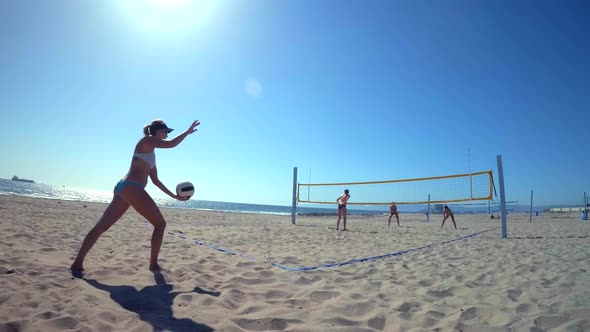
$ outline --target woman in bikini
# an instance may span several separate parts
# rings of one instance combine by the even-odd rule
[[[338,217],[336,230],[339,230],[339,226],[341,218],[343,217],[343,231],[347,231],[346,227],[347,207],[347,202],[350,197],[348,188],[347,190],[346,188],[343,195],[342,195],[336,200],[338,204]]]
[[[450,217],[454,225],[455,229],[457,229],[456,224],[454,217],[454,214],[450,208],[446,205],[444,205],[443,212],[443,218],[441,226],[441,230],[443,227],[446,219]]]
[[[135,148],[129,171],[125,177],[115,185],[113,199],[97,223],[86,236],[75,260],[70,268],[73,273],[80,273],[84,271],[83,263],[87,254],[96,242],[98,238],[120,219],[130,206],[149,221],[154,227],[151,239],[151,252],[149,269],[153,271],[161,269],[158,263],[158,257],[162,242],[166,223],[157,205],[144,188],[147,183],[149,177],[154,185],[171,197],[180,200],[187,199],[171,192],[158,178],[154,150],[158,148],[174,148],[189,135],[197,131],[196,127],[200,125],[199,121],[194,121],[187,130],[171,140],[165,140],[172,130],[161,120],[156,120],[144,127],[144,137],[140,139]]]
[[[388,224],[388,226],[390,226],[391,218],[395,215],[397,222],[398,227],[400,226],[399,222],[399,218],[396,204],[393,201],[390,207],[390,214]]]

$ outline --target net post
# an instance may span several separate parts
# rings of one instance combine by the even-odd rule
[[[531,190],[531,195],[530,212],[529,221],[530,223],[532,222],[532,218],[533,202],[533,190]]]
[[[430,206],[430,194],[428,194],[428,205],[426,214],[427,218],[427,220],[425,221],[429,222]]]
[[[500,192],[501,207],[502,229],[502,237],[503,239],[507,238],[507,229],[506,218],[507,220],[506,211],[505,191],[504,184],[504,179],[503,172],[502,159],[501,155],[497,155],[497,160],[499,180]]]
[[[472,200],[473,196],[473,190],[472,177],[471,170],[470,153],[470,148],[468,148],[468,152],[469,166],[469,173],[470,191],[470,197]]]
[[[584,193],[584,200],[583,204],[584,204],[582,211],[583,211],[582,216],[582,220],[588,220],[588,197],[585,191]]]
[[[296,196],[297,192],[297,167],[294,167],[293,172],[293,188],[292,207],[291,220],[292,224],[296,224],[296,206],[297,200]]]

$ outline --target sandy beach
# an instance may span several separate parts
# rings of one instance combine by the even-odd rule
[[[5,195],[0,198],[0,331],[413,331],[590,331],[590,222],[581,222],[579,213],[565,214],[542,213],[530,223],[528,215],[508,215],[508,239],[501,239],[501,223],[484,215],[456,215],[457,231],[449,221],[440,229],[441,216],[432,216],[428,224],[423,215],[401,213],[401,227],[387,227],[387,216],[350,216],[348,232],[335,231],[335,217],[298,217],[296,225],[291,225],[290,216],[230,213],[176,209],[162,209],[168,224],[160,256],[161,274],[148,271],[151,227],[132,209],[99,240],[86,259],[84,278],[73,278],[69,269],[83,238],[104,211],[106,204],[50,200]],[[398,252],[414,248],[421,249],[377,259],[300,271],[291,270]]]

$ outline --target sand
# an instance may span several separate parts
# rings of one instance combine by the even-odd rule
[[[579,214],[542,214],[529,223],[528,215],[508,215],[508,239],[501,239],[500,222],[481,215],[457,215],[458,231],[449,222],[440,230],[441,216],[432,216],[429,224],[423,215],[401,214],[401,227],[387,227],[387,216],[350,216],[349,232],[335,231],[335,217],[298,217],[297,225],[291,225],[289,216],[231,213],[175,209],[162,209],[168,225],[160,257],[161,274],[148,271],[151,229],[137,213],[131,210],[99,240],[86,259],[84,278],[73,278],[69,269],[83,238],[105,209],[105,204],[38,199],[3,195],[0,199],[0,331],[441,331],[590,331],[590,223],[581,221]],[[299,272],[288,270],[396,252],[419,247],[425,248],[379,259]],[[234,254],[225,253],[212,247],[230,249]],[[456,237],[474,235],[451,243]]]

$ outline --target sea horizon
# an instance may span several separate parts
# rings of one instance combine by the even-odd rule
[[[112,198],[112,192],[101,190],[83,188],[67,186],[61,186],[51,185],[35,182],[35,183],[14,181],[10,179],[0,178],[0,195],[14,195],[28,197],[70,201],[76,201],[94,203],[109,203]],[[242,213],[254,213],[284,215],[291,215],[293,206],[281,205],[214,201],[194,199],[186,201],[178,201],[171,198],[166,198],[154,197],[154,200],[158,206],[163,207],[212,211]],[[310,206],[297,206],[297,215],[337,215],[337,208]],[[349,215],[376,215],[388,213],[385,208],[381,211],[377,210],[349,208]]]

